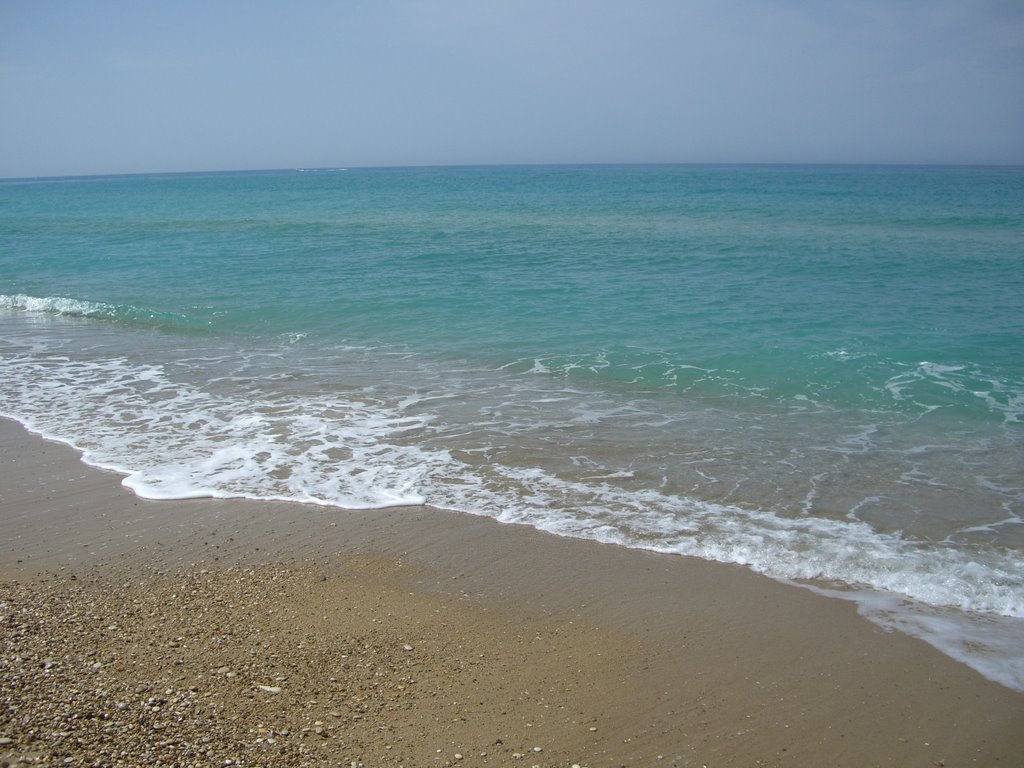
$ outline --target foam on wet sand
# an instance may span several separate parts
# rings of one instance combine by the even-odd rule
[[[42,441],[11,422],[0,422],[4,471],[0,477],[0,639],[1,643],[0,760],[153,765],[544,765],[1011,765],[1024,751],[1024,696],[991,682],[912,637],[886,632],[858,616],[853,605],[773,582],[737,567],[563,538],[492,520],[415,507],[357,512],[308,505],[209,500],[145,502],[120,486],[118,476],[87,467],[65,446]]]

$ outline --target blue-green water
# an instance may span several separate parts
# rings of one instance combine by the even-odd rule
[[[88,461],[124,472],[126,485],[146,497],[225,496],[292,499],[355,508],[420,502],[532,525],[555,533],[744,564],[777,578],[807,580],[855,595],[875,617],[910,629],[915,610],[940,646],[1009,685],[1024,685],[1024,169],[674,166],[366,169],[0,181],[0,412],[83,451]]]

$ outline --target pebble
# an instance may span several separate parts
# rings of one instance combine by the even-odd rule
[[[447,676],[454,649],[444,634],[422,636],[422,649],[400,639],[409,627],[382,615],[372,628],[336,628],[329,642],[299,624],[287,598],[288,590],[305,589],[320,573],[265,567],[148,576],[129,584],[111,583],[102,575],[54,586],[0,581],[0,638],[8,664],[0,664],[0,712],[7,713],[0,731],[2,758],[40,765],[89,765],[274,766],[280,768],[363,766],[348,750],[361,742],[391,758],[379,767],[422,764],[408,729],[382,733],[381,724],[401,723],[406,712],[419,712],[425,724],[434,721],[434,693],[443,686],[437,659]],[[504,748],[478,753],[480,762],[506,759]],[[524,757],[545,750],[539,746],[511,756],[529,766]],[[448,754],[461,764],[477,763],[461,751]],[[287,679],[289,696],[275,698]],[[465,650],[472,665],[478,657],[474,648]]]

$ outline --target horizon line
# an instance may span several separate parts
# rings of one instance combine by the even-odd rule
[[[0,182],[16,182],[156,176],[168,176],[261,173],[336,172],[356,170],[448,169],[497,168],[593,168],[634,167],[753,167],[772,168],[798,167],[879,168],[1024,169],[1024,163],[847,162],[809,162],[711,161],[673,162],[535,162],[513,163],[434,163],[382,165],[348,165],[302,166],[267,168],[201,169],[170,171],[135,171],[104,173],[62,174],[0,177]]]

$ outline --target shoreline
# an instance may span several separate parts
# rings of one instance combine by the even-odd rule
[[[433,765],[481,765],[859,765],[1011,765],[1024,751],[1024,696],[987,680],[918,639],[883,630],[857,614],[855,605],[787,586],[734,566],[571,539],[484,518],[417,507],[356,511],[289,503],[231,500],[145,501],[120,486],[117,475],[83,465],[74,449],[29,434],[18,423],[0,419],[0,446],[6,462],[0,485],[0,576],[5,590],[46,608],[91,599],[100,613],[137,601],[160,613],[158,597],[183,592],[174,585],[196,585],[175,599],[190,608],[179,621],[184,641],[150,657],[139,650],[148,624],[137,614],[121,614],[124,632],[111,638],[95,627],[81,634],[81,646],[122,659],[142,652],[135,666],[113,664],[109,686],[131,691],[163,681],[174,691],[175,662],[203,678],[162,706],[188,714],[206,694],[223,703],[225,755],[239,739],[261,751],[285,729],[296,751],[275,755],[276,764]],[[403,677],[408,654],[422,653],[415,676],[433,686],[426,694],[409,685],[355,719],[322,715],[304,736],[298,721],[271,737],[266,721],[296,711],[297,687],[341,698],[366,681],[344,677],[338,649],[358,636],[376,654],[388,676]],[[190,624],[195,615],[245,623],[251,633],[276,638],[274,664],[294,667],[278,687],[268,661],[242,674],[248,686],[241,690],[212,671],[216,644],[206,625]],[[0,759],[52,752],[78,757],[44,734],[26,741],[15,716],[4,715]],[[226,597],[240,589],[274,614],[241,614]],[[328,690],[309,670],[329,668],[343,690]],[[303,643],[286,641],[290,627],[299,627]],[[10,611],[2,639],[12,643]],[[268,698],[259,685],[285,690]],[[251,753],[234,764],[257,764]],[[6,647],[4,674],[13,674]]]

